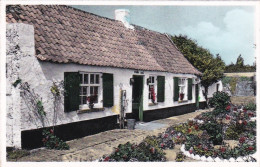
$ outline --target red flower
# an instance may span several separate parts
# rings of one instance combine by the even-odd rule
[[[226,115],[226,120],[230,120],[231,117],[228,115]]]
[[[161,143],[160,147],[161,146],[162,149],[164,147],[164,143]]]
[[[117,148],[116,147],[115,152],[119,152],[119,149]]]
[[[251,146],[250,145],[247,149],[247,150],[252,151],[254,148]]]
[[[204,151],[208,151],[208,147],[206,147],[205,146]]]
[[[50,129],[50,133],[54,134],[53,133],[53,129]]]
[[[191,155],[193,151],[191,150],[189,150],[189,152]]]
[[[172,129],[171,134],[174,134],[176,132],[173,130]]]
[[[229,104],[226,108],[227,111],[230,110],[231,106]]]
[[[111,157],[106,157],[104,160],[104,161],[108,161],[110,158]]]
[[[155,152],[155,148],[153,146],[150,150],[150,152],[154,154]]]
[[[166,138],[170,135],[166,134],[165,133],[164,138]]]
[[[192,131],[190,127],[188,130],[188,133],[192,133],[190,132]]]
[[[224,147],[222,147],[220,148],[221,152],[225,152],[226,150],[226,148]]]
[[[191,122],[190,120],[188,124],[190,125],[188,126],[190,126],[194,125],[193,124],[192,120]]]
[[[245,109],[243,109],[243,112],[247,112],[247,110]]]
[[[198,130],[199,128],[199,126],[197,124],[194,126],[195,130]]]
[[[243,121],[243,124],[246,125],[247,125],[247,121]]]
[[[199,143],[198,148],[201,148],[203,146],[200,144]]]
[[[244,143],[246,139],[245,137],[241,137],[239,140],[239,143]]]
[[[237,111],[237,110],[236,106],[233,110],[236,111]]]

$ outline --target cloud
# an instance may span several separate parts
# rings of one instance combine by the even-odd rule
[[[252,64],[255,59],[255,50],[252,45],[255,43],[254,32],[254,13],[249,12],[239,9],[235,9],[226,13],[225,17],[224,17],[223,21],[224,27],[218,27],[213,24],[215,22],[200,22],[194,26],[187,26],[182,28],[178,33],[180,34],[184,34],[193,39],[197,40],[198,44],[210,50],[214,54],[219,53],[224,61],[225,61],[228,65],[231,61],[235,63],[237,58],[240,53],[245,60],[245,64]]]

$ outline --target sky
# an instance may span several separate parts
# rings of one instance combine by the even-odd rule
[[[156,31],[173,35],[186,35],[190,38],[197,41],[198,44],[203,47],[210,50],[213,55],[219,54],[227,65],[231,63],[231,62],[236,63],[237,56],[238,57],[240,53],[244,59],[244,64],[252,65],[255,60],[255,50],[254,46],[255,42],[255,31],[254,18],[255,8],[250,6],[73,6],[73,7],[108,18],[114,19],[114,9],[130,9],[131,24],[137,25]]]

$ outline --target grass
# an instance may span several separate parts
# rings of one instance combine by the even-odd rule
[[[22,157],[26,156],[30,154],[29,151],[25,150],[7,150],[7,160],[10,161],[16,160]]]

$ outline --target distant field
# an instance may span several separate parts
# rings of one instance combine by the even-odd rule
[[[231,100],[232,104],[238,105],[247,104],[251,102],[252,103],[256,103],[256,97],[254,96],[234,96],[230,98],[232,99]]]
[[[231,77],[253,77],[255,74],[255,72],[244,72],[242,73],[224,73],[224,76]]]

